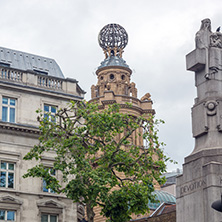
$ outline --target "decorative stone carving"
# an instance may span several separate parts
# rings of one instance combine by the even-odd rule
[[[218,32],[214,32],[216,33],[212,33],[210,36],[210,45],[211,47],[222,48],[222,33]]]
[[[65,206],[65,204],[61,202],[58,202],[52,199],[48,200],[38,201],[37,204],[38,207],[48,207],[55,208],[59,208],[63,209]]]
[[[150,93],[146,93],[141,99],[141,101],[150,101],[151,100],[150,96],[151,97]]]
[[[206,112],[208,116],[211,116],[216,115],[217,111],[217,109],[216,108],[218,103],[216,101],[210,100],[211,101],[207,101],[205,104]]]
[[[196,41],[196,48],[200,48],[200,49],[204,48],[208,48],[210,44],[210,36],[212,32],[211,31],[211,23],[210,19],[206,18],[208,19],[205,19],[201,21],[201,25],[200,29],[196,34],[195,43]]]
[[[130,82],[130,92],[131,92],[133,97],[137,98],[137,92],[136,85],[133,81],[131,84]]]
[[[23,201],[17,198],[12,197],[14,196],[8,195],[4,195],[0,197],[0,203],[5,204],[5,205],[8,204],[22,205],[23,203]]]

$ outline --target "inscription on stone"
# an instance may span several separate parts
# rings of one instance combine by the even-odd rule
[[[199,188],[205,187],[206,185],[206,181],[202,179],[201,180],[193,182],[190,183],[186,185],[181,187],[180,190],[180,195],[186,194],[191,192]],[[221,182],[222,184],[222,180],[221,178]]]

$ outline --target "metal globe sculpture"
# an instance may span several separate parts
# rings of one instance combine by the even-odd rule
[[[117,24],[109,24],[105,26],[104,26],[100,32],[98,38],[99,44],[102,49],[103,49],[106,56],[106,58],[112,56],[117,56],[122,57],[123,50],[126,46],[128,42],[128,35],[124,28],[121,26]]]

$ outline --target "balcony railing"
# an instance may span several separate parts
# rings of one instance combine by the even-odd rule
[[[39,76],[37,77],[38,79],[38,86],[42,87],[55,89],[62,90],[62,82],[63,82],[62,80],[50,77],[46,76],[48,77],[43,76]]]
[[[17,82],[22,82],[23,77],[23,73],[19,71],[14,70],[12,69],[0,68],[0,78],[2,79],[11,80]]]
[[[84,91],[80,92],[82,91],[78,88],[77,80],[70,78],[60,78],[37,73],[31,70],[22,72],[23,71],[18,70],[8,67],[0,67],[0,81],[11,82],[18,84],[25,85],[33,86],[37,88],[43,88],[48,90],[57,91],[58,91],[83,97],[84,93]]]

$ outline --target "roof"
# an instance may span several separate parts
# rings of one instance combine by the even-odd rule
[[[177,169],[176,171],[168,172],[162,174],[162,177],[163,175],[166,179],[172,177],[176,177],[181,174],[183,173],[181,169]]]
[[[113,55],[109,57],[108,57],[102,61],[100,67],[99,65],[98,69],[105,67],[114,66],[120,66],[128,68],[130,67],[127,65],[125,60],[122,60],[124,59],[118,56],[113,56]]]
[[[149,202],[148,205],[150,209],[157,209],[161,204],[162,203],[174,204],[176,203],[176,199],[175,196],[165,191],[161,190],[156,190],[152,193],[156,196],[155,199],[155,200],[159,201],[157,203],[153,203]]]
[[[60,78],[64,78],[64,76],[59,66],[54,59],[48,58],[19,51],[6,48],[0,47],[0,66],[10,67],[16,69],[26,71],[30,71],[30,70],[38,73],[47,75]]]

